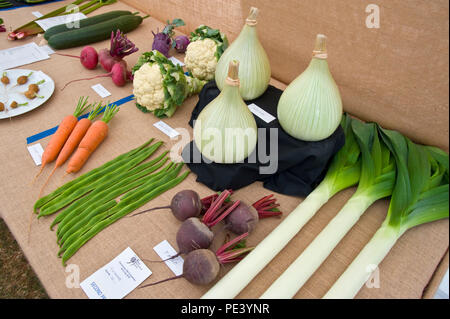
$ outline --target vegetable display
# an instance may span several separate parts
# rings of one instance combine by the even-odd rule
[[[191,283],[197,285],[205,285],[209,284],[215,280],[219,274],[220,266],[228,263],[232,263],[241,260],[243,256],[253,249],[252,247],[237,247],[240,242],[249,235],[246,233],[235,238],[222,246],[214,253],[208,249],[199,249],[192,251],[187,254],[183,263],[183,274],[152,283],[141,286],[138,288],[143,288],[156,285],[165,282],[181,278],[184,278]]]
[[[373,123],[365,124],[355,119],[351,119],[351,128],[361,151],[361,175],[357,190],[340,211],[316,237],[300,255],[284,272],[266,291],[260,298],[292,298],[319,267],[347,233],[357,222],[366,209],[376,201],[392,194],[396,176],[396,167],[394,158],[385,144],[379,139],[377,126]]]
[[[117,0],[92,0],[85,4],[81,4],[86,0],[77,0],[72,3],[55,10],[40,17],[14,30],[8,34],[8,40],[17,40],[25,38],[29,36],[44,32],[44,31],[35,21],[40,20],[62,15],[71,14],[71,7],[74,5],[78,6],[79,12],[80,12],[86,15],[106,5],[114,4]]]
[[[395,157],[397,168],[397,176],[386,219],[376,233],[337,281],[326,294],[323,298],[353,298],[372,274],[366,270],[368,266],[372,267],[378,266],[403,234],[408,230],[420,225],[449,217],[449,163],[448,154],[436,148],[423,146],[415,144],[398,132],[379,128],[382,138]]]
[[[192,76],[201,80],[209,81],[214,79],[217,64],[220,58],[228,46],[228,40],[226,36],[217,29],[213,29],[205,25],[201,25],[190,34],[190,42],[186,49],[186,53],[184,61],[187,69]]]
[[[152,45],[152,50],[157,50],[165,56],[169,58],[169,53],[170,49],[175,47],[177,42],[173,39],[174,33],[173,28],[186,25],[182,19],[175,19],[171,22],[167,20],[167,24],[161,32],[157,32],[156,34],[152,31],[154,38]]]
[[[241,67],[239,71],[239,77],[241,81],[240,94],[244,100],[249,100],[254,99],[262,95],[267,89],[271,76],[271,67],[266,53],[258,38],[256,26],[258,24],[256,19],[259,11],[256,7],[252,7],[242,30],[237,38],[233,41],[228,49],[223,53],[218,62],[215,73],[215,80],[217,85],[220,90],[224,89],[227,76],[228,66],[231,61],[237,60],[241,63]]]
[[[257,127],[256,122],[252,114],[243,100],[239,92],[240,80],[238,76],[240,65],[238,61],[231,61],[225,86],[219,95],[204,108],[199,115],[194,125],[194,140],[195,144],[204,157],[216,163],[224,163],[228,164],[240,162],[246,158],[255,150],[257,142]]]
[[[182,163],[177,164],[173,163],[164,166],[167,160],[167,152],[150,161],[145,161],[160,148],[162,142],[153,143],[153,138],[139,147],[114,159],[95,169],[67,183],[51,193],[39,199],[34,206],[35,213],[39,210],[38,218],[51,215],[60,211],[53,221],[51,227],[58,225],[57,237],[60,248],[58,255],[62,257],[62,261],[64,265],[82,246],[99,232],[128,214],[132,212],[164,192],[176,186],[188,176],[189,170],[181,174]],[[120,202],[115,200],[121,195]]]
[[[200,92],[206,82],[184,74],[182,67],[178,65],[175,65],[156,49],[152,51],[143,53],[132,70],[134,76],[133,83],[133,91],[136,101],[136,106],[144,113],[152,112],[156,117],[171,117],[179,106],[183,103],[186,98]]]
[[[127,33],[135,30],[142,22],[146,18],[149,16],[142,17],[135,15],[124,15],[119,17],[82,28],[71,30],[53,35],[48,41],[49,45],[54,49],[66,49],[81,46],[85,46],[89,44],[109,39],[112,32],[119,30],[123,33]]]
[[[292,82],[289,85],[284,91],[279,100],[277,110],[279,122],[282,128],[290,135],[298,139],[306,141],[317,141],[325,139],[331,135],[338,127],[342,117],[343,108],[339,90],[329,70],[327,59],[326,36],[319,34],[316,38],[315,48],[313,52],[313,57],[307,69]]]
[[[269,234],[258,244],[252,252],[231,270],[202,297],[206,299],[211,298],[234,298],[288,243],[329,199],[339,192],[357,184],[360,178],[360,170],[361,164],[360,155],[360,151],[351,128],[349,117],[345,116],[342,121],[342,125],[346,135],[345,145],[334,157],[326,174],[322,182]]]

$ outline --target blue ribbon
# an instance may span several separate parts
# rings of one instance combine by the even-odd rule
[[[27,138],[27,145],[49,136],[55,133],[58,128],[58,126],[56,126],[52,128],[36,134]],[[99,112],[99,114],[103,112],[109,105],[115,104],[115,105],[119,106],[128,102],[132,101],[134,97],[134,95],[130,95],[106,106]],[[78,120],[88,117],[89,113],[85,114],[78,117]]]

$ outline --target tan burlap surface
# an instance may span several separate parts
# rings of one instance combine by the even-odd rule
[[[348,4],[339,6],[332,1],[321,1],[319,5],[313,5],[314,1],[302,1],[298,6],[291,1],[282,1],[283,5],[273,5],[268,1],[254,1],[262,10],[260,25],[263,42],[271,59],[274,77],[287,83],[307,65],[315,32],[323,32],[330,37],[330,66],[342,91],[347,110],[367,120],[377,120],[388,126],[397,128],[417,140],[448,148],[448,89],[448,62],[442,62],[443,51],[448,53],[448,29],[439,30],[442,14],[436,1],[427,8],[424,1],[415,1],[415,6],[400,7],[400,1],[382,2],[383,27],[378,31],[365,29],[362,17],[366,15],[361,0],[357,17]],[[0,121],[0,175],[2,182],[0,197],[0,215],[6,222],[51,298],[86,298],[82,290],[66,287],[67,272],[56,255],[58,248],[55,235],[49,228],[52,217],[33,221],[30,242],[27,241],[28,220],[40,187],[50,172],[50,166],[32,187],[30,183],[38,170],[25,147],[27,137],[57,125],[65,115],[72,113],[79,97],[89,95],[92,100],[101,100],[89,86],[100,83],[113,94],[108,99],[114,101],[132,94],[131,82],[122,88],[115,87],[109,78],[74,83],[61,93],[61,88],[68,80],[103,74],[100,68],[93,71],[85,70],[76,59],[53,55],[51,59],[22,67],[46,72],[56,83],[55,93],[47,103],[27,114]],[[448,250],[448,219],[419,227],[405,234],[380,266],[381,287],[377,289],[362,288],[357,298],[419,298],[432,295],[442,275],[440,271],[448,262],[444,257]],[[142,258],[157,259],[152,247],[166,239],[176,248],[175,235],[180,224],[166,210],[135,218],[120,220],[91,239],[69,262],[80,266],[80,280],[84,279],[112,259],[129,246]],[[248,11],[249,1],[229,1],[236,4],[225,6],[226,1],[193,1],[189,9],[183,1],[136,1],[135,8],[120,3],[97,10],[95,14],[115,9],[145,9],[153,16],[128,35],[143,52],[150,50],[153,38],[151,31],[164,28],[162,21],[178,17],[185,19],[188,24],[184,32],[202,23],[224,28],[232,40],[239,31],[242,18]],[[297,294],[295,298],[319,298],[325,293],[378,228],[387,213],[387,201],[379,201],[369,209],[317,272]],[[163,149],[167,150],[179,141],[170,139],[153,126],[157,119],[150,114],[144,114],[129,101],[110,123],[110,134],[89,160],[81,172],[86,172],[153,137],[166,142]],[[354,190],[346,190],[328,202],[276,258],[251,283],[238,298],[257,298],[315,237],[351,195]],[[199,298],[209,287],[195,287],[183,279],[147,289],[133,291],[127,298]],[[182,184],[147,204],[146,208],[167,204],[175,193],[182,189],[194,189],[204,196],[212,192],[196,182],[192,173]],[[181,106],[172,118],[164,120],[173,127],[190,129],[187,123],[198,97],[191,97]],[[2,12],[2,19],[16,27],[31,19],[34,8]],[[282,220],[275,218],[263,220],[247,242],[254,246]],[[258,182],[236,192],[235,198],[250,202],[268,193]],[[166,264],[148,264],[153,273],[148,282],[162,279],[172,275]],[[286,215],[301,202],[301,198],[277,195]],[[10,43],[3,34],[0,38],[0,49],[35,41],[39,43],[40,37]],[[61,168],[46,188],[48,192],[63,184]],[[44,13],[60,6],[59,2],[36,8]],[[137,61],[138,54],[126,58],[130,67]],[[109,47],[109,41],[93,44],[98,49]],[[80,47],[63,52],[77,55]],[[433,10],[430,17],[423,13],[424,9]],[[273,85],[284,88],[284,84],[274,80]],[[407,28],[408,18],[417,23]],[[38,141],[45,147],[50,138]],[[359,31],[352,29],[352,22],[359,25]],[[328,12],[327,20],[321,13]]]

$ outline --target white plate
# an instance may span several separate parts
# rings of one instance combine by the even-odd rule
[[[45,103],[53,94],[55,87],[54,81],[47,75],[41,71],[37,71],[24,69],[13,69],[9,70],[6,70],[8,78],[10,79],[10,83],[6,86],[0,82],[0,102],[4,103],[5,107],[4,111],[0,112],[0,119],[8,118],[20,115],[29,112]],[[44,79],[45,81],[43,84],[39,85],[39,90],[38,95],[45,97],[43,98],[39,98],[37,97],[31,100],[25,97],[24,92],[28,90],[29,84],[36,83]],[[28,78],[28,83],[22,85],[16,85],[17,78],[23,75],[27,75],[32,72],[34,73]],[[28,105],[24,106],[20,106],[14,109],[9,106],[14,100],[19,104],[28,102]]]

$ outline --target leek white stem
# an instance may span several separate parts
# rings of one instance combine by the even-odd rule
[[[373,271],[381,262],[389,252],[403,232],[393,227],[384,224],[376,233],[338,280],[326,294],[323,298],[326,299],[353,299],[370,277]]]
[[[356,223],[360,217],[374,201],[363,195],[358,196],[353,196],[307,248],[303,252],[286,270],[266,291],[260,298],[263,299],[282,299],[293,298],[297,292],[315,272],[325,260],[346,234]]]
[[[202,299],[228,299],[236,297],[250,282],[288,243],[330,198],[333,195],[327,183],[322,182],[298,207],[293,211],[262,241],[242,260],[237,264],[214,286],[206,294],[202,295]]]

